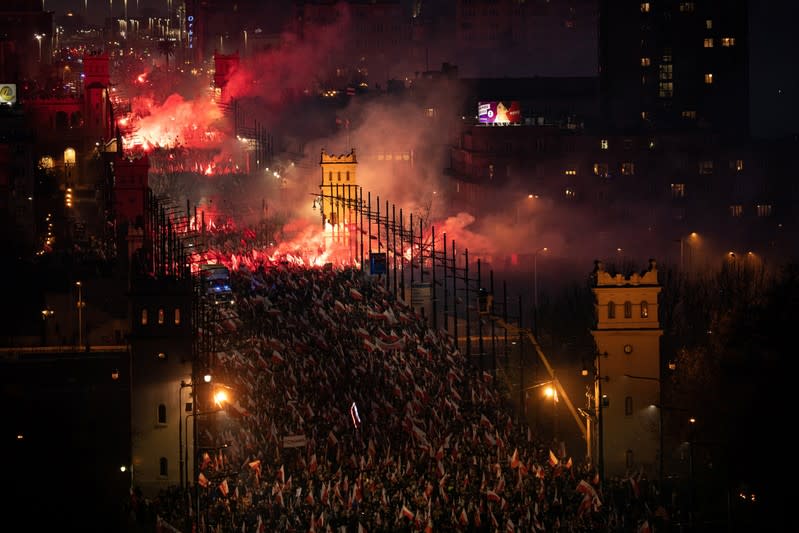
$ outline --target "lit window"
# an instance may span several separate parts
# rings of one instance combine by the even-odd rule
[[[685,195],[685,184],[681,183],[672,183],[671,188],[672,198],[683,198]]]
[[[435,113],[435,112],[434,108],[427,108],[425,111],[426,116],[429,118],[430,118],[434,117]]]
[[[641,60],[641,65],[642,67],[646,67],[650,66],[651,62],[650,58],[648,57],[642,57]]]
[[[705,84],[712,84],[713,82],[713,74],[711,73],[706,73],[704,76],[704,80]]]
[[[714,165],[712,160],[704,160],[699,162],[699,175],[709,175],[713,173]]]
[[[168,475],[168,459],[165,457],[161,457],[159,460],[159,475],[162,477],[167,477]]]
[[[147,325],[148,323],[148,313],[147,309],[142,309],[141,312],[141,324],[143,325]]]
[[[631,396],[627,396],[626,398],[625,396],[625,415],[628,416],[632,416],[633,412],[633,400]]]
[[[659,84],[659,97],[664,98],[671,98],[673,95],[673,82],[669,81],[660,81]]]
[[[646,13],[650,12],[651,8],[650,2],[642,2],[640,8],[642,13]]]
[[[574,169],[566,169],[564,173],[569,176],[575,176],[577,173],[578,172]]]
[[[648,112],[646,111],[641,111],[641,119],[644,120],[648,120]]]
[[[735,46],[735,38],[731,37],[724,37],[720,40],[722,41],[722,46],[725,47],[730,47]]]
[[[767,217],[771,216],[772,212],[772,208],[771,204],[759,204],[756,206],[757,216],[760,217]]]
[[[696,111],[694,110],[683,110],[681,114],[682,118],[689,119],[696,119]]]
[[[159,325],[163,325],[165,320],[165,315],[164,310],[165,309],[162,308],[158,309],[157,319]]]
[[[707,19],[705,22],[706,26],[706,29],[712,29],[713,27],[713,22],[711,19]]]
[[[628,319],[632,318],[632,303],[629,301],[625,301],[624,306],[624,316],[627,320]]]
[[[608,319],[615,319],[615,303],[611,301],[611,302],[608,303],[607,308],[607,315]]]
[[[730,213],[732,217],[741,217],[743,213],[743,206],[739,204],[735,204],[729,206]]]
[[[667,64],[672,62],[672,52],[671,48],[665,48],[663,52],[662,58],[661,62]]]
[[[704,48],[713,48],[714,46],[714,39],[712,38],[705,38],[704,41]]]
[[[167,413],[165,404],[160,404],[158,405],[157,414],[157,420],[158,424],[166,424],[167,422]]]
[[[635,171],[633,162],[623,162],[621,168],[621,173],[624,175],[634,175]]]
[[[574,188],[566,188],[564,192],[566,198],[570,199],[574,199],[576,196],[576,192]]]
[[[608,165],[605,163],[595,163],[593,166],[593,171],[596,176],[607,177],[608,173]]]
[[[687,13],[694,12],[695,8],[695,6],[694,2],[681,2],[679,8],[680,12],[685,12]]]
[[[643,318],[648,318],[648,302],[646,301],[641,301],[640,306],[640,317]]]
[[[384,160],[384,154],[383,152],[379,152],[377,155],[377,160]]]
[[[600,142],[600,146],[602,150],[607,150],[609,147],[609,141],[606,139],[601,139]]]
[[[181,313],[180,308],[176,308],[174,311],[174,324],[176,325],[180,325],[181,321]]]
[[[673,80],[673,66],[670,62],[669,64],[661,64],[659,67],[659,80]]]

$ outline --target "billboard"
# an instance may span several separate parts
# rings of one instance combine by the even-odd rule
[[[479,123],[484,124],[498,125],[517,124],[521,124],[521,111],[519,101],[492,101],[490,102],[478,102],[478,113]]]
[[[0,84],[0,104],[6,104],[10,105],[16,103],[17,97],[16,84]]]

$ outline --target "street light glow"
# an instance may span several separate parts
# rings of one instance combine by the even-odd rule
[[[215,392],[214,396],[214,400],[217,405],[221,405],[223,403],[228,401],[228,397],[226,391],[222,390],[219,390]]]
[[[544,391],[545,395],[549,398],[553,397],[555,393],[554,388],[552,388],[551,386],[547,386]]]
[[[212,380],[212,376],[209,374],[205,374],[203,378],[204,382],[206,383],[210,383]]]

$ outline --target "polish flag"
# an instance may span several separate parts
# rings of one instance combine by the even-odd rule
[[[549,450],[549,462],[552,467],[553,467],[557,466],[559,462],[557,457],[556,456],[552,451],[553,450]]]
[[[281,483],[285,482],[285,474],[284,467],[285,466],[281,465],[276,474],[277,478]]]
[[[512,456],[510,460],[510,467],[513,469],[518,468],[520,463],[518,454],[518,450],[517,447],[514,451]]]
[[[198,477],[198,482],[202,487],[207,488],[209,484],[209,482],[202,472],[201,471]]]
[[[401,515],[406,518],[410,520],[413,520],[414,516],[414,514],[411,510],[407,508],[407,506],[403,504],[401,511]]]
[[[499,502],[500,500],[500,496],[495,492],[490,490],[486,492],[487,497],[489,501]]]
[[[468,516],[466,513],[465,509],[462,509],[462,510],[459,517],[459,523],[464,526],[467,526],[469,523]]]
[[[309,473],[314,473],[317,469],[318,465],[317,464],[317,460],[316,455],[315,453],[311,455],[311,456],[308,469],[309,469]]]
[[[223,495],[224,496],[228,496],[229,490],[227,479],[225,479],[220,483],[219,488]]]

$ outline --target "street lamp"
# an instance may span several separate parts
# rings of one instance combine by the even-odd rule
[[[82,298],[82,282],[77,280],[76,285],[78,289],[78,298],[77,302],[78,316],[78,346],[81,347],[83,346],[82,317],[82,310],[85,306],[85,303]]]
[[[193,388],[193,383],[182,380],[181,379],[179,391],[179,408],[178,412],[179,430],[179,465],[180,485],[182,489],[186,487],[185,475],[186,473],[184,469],[185,467],[183,447],[183,418],[181,415],[181,411],[183,410],[182,391],[185,388]]]
[[[536,339],[538,336],[538,319],[537,315],[538,311],[538,307],[537,274],[537,258],[539,253],[548,251],[548,247],[544,247],[535,251],[533,255],[534,269],[534,326]]]
[[[42,60],[42,53],[41,42],[44,35],[45,34],[40,34],[36,33],[38,34],[34,34],[34,38],[37,40],[38,44],[38,60],[40,64]]]

